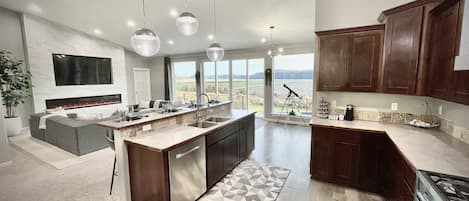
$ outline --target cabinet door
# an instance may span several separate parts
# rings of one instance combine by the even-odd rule
[[[223,164],[224,174],[225,174],[232,170],[236,165],[239,161],[239,142],[238,133],[234,134],[233,134],[226,138],[222,141],[223,145]]]
[[[359,145],[337,140],[336,139],[332,146],[333,146],[332,157],[333,163],[332,178],[339,183],[349,185],[353,185],[356,183],[357,177],[358,163]]]
[[[219,142],[215,143],[207,147],[206,152],[206,161],[207,165],[206,169],[207,181],[207,186],[208,188],[214,185],[217,181],[223,177],[225,172],[223,167],[224,163],[224,147],[223,140]]]
[[[372,92],[377,91],[378,77],[378,72],[380,64],[383,36],[384,35],[383,31],[371,31],[369,32],[365,32],[353,34],[351,41],[351,47],[349,61],[349,68],[348,66],[349,76],[348,91],[353,91]]]
[[[359,166],[358,179],[357,183],[361,188],[369,191],[377,193],[381,190],[381,186],[384,177],[383,170],[384,167],[383,162],[386,162],[383,160],[384,150],[384,145],[386,134],[382,133],[362,133],[360,140],[360,149]]]
[[[323,139],[313,139],[312,143],[311,164],[310,172],[311,176],[315,178],[325,179],[329,180],[331,176],[330,172],[331,164],[331,148],[330,144],[327,140]]]
[[[450,100],[460,103],[464,104],[469,105],[469,70],[464,70],[466,71],[453,71],[452,74],[452,84],[450,90]]]
[[[320,56],[319,67],[318,86],[318,90],[323,91],[341,91],[345,90],[346,85],[348,77],[347,68],[347,58],[349,50],[349,35],[332,35],[330,36],[324,36],[319,38],[320,42]]]
[[[387,93],[414,94],[416,93],[416,89],[420,41],[423,17],[423,7],[421,6],[396,13],[389,16],[386,23],[385,54],[384,58],[385,58],[383,82],[383,91]]]
[[[439,13],[431,15],[431,37],[428,73],[427,82],[427,92],[429,96],[445,99],[449,98],[451,79],[454,66],[455,51],[457,31],[456,29],[459,17],[458,12],[459,5],[458,3],[448,9]]]
[[[239,132],[239,154],[240,160],[243,160],[248,157],[247,142],[247,129],[245,128],[241,128]]]
[[[253,115],[246,128],[246,143],[247,155],[249,155],[255,148],[255,124],[254,115]]]

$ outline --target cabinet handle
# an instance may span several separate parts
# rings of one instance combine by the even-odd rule
[[[182,158],[183,157],[201,148],[199,147],[201,146],[197,146],[193,148],[188,151],[184,152],[185,153],[176,154],[176,159]]]

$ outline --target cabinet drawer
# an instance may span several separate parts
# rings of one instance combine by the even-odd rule
[[[239,130],[239,122],[237,121],[238,122],[234,122],[212,132],[206,137],[207,142],[207,146],[208,146],[217,142],[233,134]]]

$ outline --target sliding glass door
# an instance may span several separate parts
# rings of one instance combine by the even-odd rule
[[[247,60],[243,59],[241,60],[232,60],[232,85],[233,93],[232,91],[233,101],[233,107],[236,109],[247,109],[248,105],[247,98]]]
[[[257,114],[263,116],[264,114],[264,104],[265,100],[264,91],[264,59],[262,58],[260,59],[249,59],[248,62],[248,90],[248,110],[257,112]]]

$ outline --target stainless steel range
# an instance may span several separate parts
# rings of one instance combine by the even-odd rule
[[[414,201],[469,201],[469,178],[466,178],[444,174],[426,171],[418,171],[417,176],[417,180],[415,197]]]

